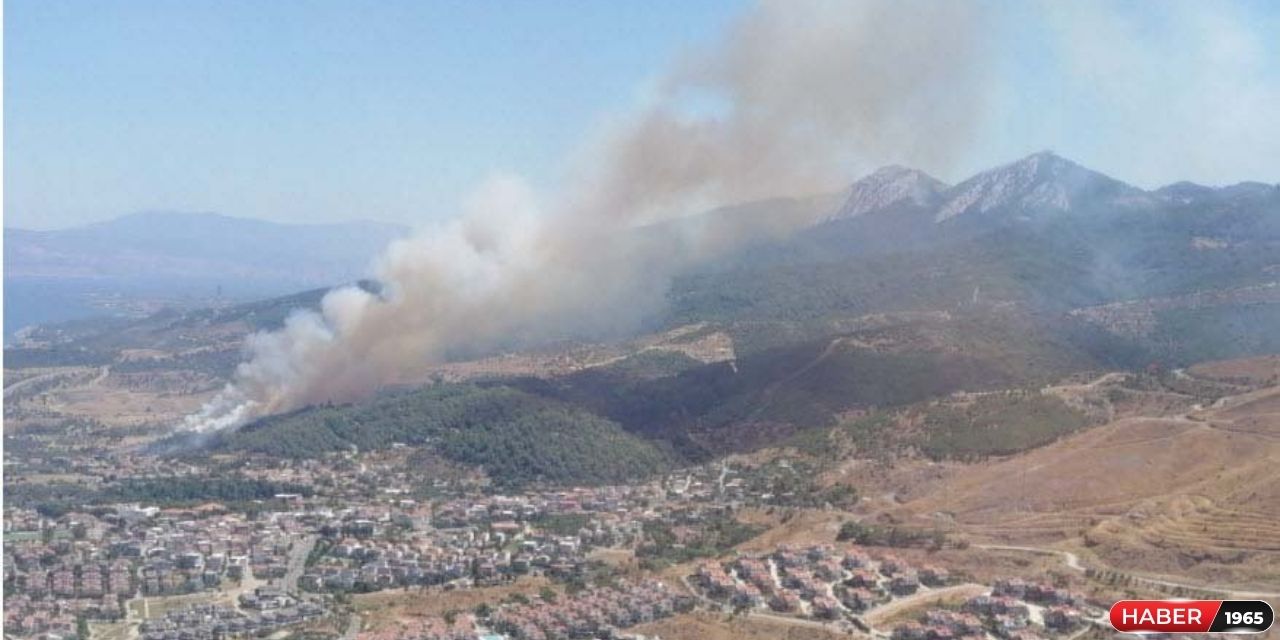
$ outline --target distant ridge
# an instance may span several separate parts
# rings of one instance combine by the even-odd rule
[[[356,280],[366,276],[369,263],[392,239],[408,234],[407,227],[375,222],[351,222],[331,224],[287,224],[208,213],[146,212],[72,228],[46,231],[9,228],[4,229],[5,337],[24,327],[98,316],[133,316],[159,300],[169,304],[209,304],[213,298],[239,300],[268,297]]]
[[[1054,213],[1148,208],[1162,204],[1185,205],[1235,198],[1271,198],[1280,193],[1280,185],[1251,181],[1216,187],[1182,181],[1147,191],[1047,151],[1042,151],[976,174],[953,186],[949,185],[918,169],[896,165],[885,166],[851,184],[828,214],[817,219],[817,224],[853,219],[880,212],[930,212],[934,222],[942,223],[955,219],[999,213],[1025,217]],[[911,224],[920,224],[913,216]]]
[[[153,278],[161,274],[169,278],[263,278],[305,287],[360,278],[369,259],[393,239],[407,234],[407,227],[377,222],[350,222],[327,224],[288,224],[209,213],[166,212],[143,212],[78,227],[46,231],[6,228],[5,278]]]

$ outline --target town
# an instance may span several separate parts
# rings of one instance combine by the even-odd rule
[[[72,466],[89,485],[108,486],[122,469],[138,469],[132,493],[74,492],[66,498],[22,483],[5,510],[5,629],[12,638],[194,640],[292,633],[373,640],[604,638],[623,637],[647,623],[693,612],[758,615],[855,635],[891,636],[899,640],[937,640],[963,636],[1013,638],[1055,637],[1102,624],[1102,602],[1017,575],[982,585],[935,564],[913,565],[887,548],[836,540],[800,547],[783,544],[758,553],[738,548],[765,529],[738,519],[740,513],[824,508],[849,495],[795,482],[799,461],[721,462],[681,470],[648,482],[614,486],[561,487],[510,493],[496,491],[474,476],[422,479],[408,473],[403,449],[302,461],[247,459],[221,471],[261,493],[213,499],[204,494],[221,486],[207,481],[218,461],[168,461],[136,453],[100,455]],[[446,602],[469,593],[496,595],[490,600],[444,610],[385,615],[361,609],[362,599]],[[27,460],[9,467],[16,479],[47,462]],[[154,501],[106,502],[104,496],[143,496],[154,490]],[[187,482],[202,483],[201,500],[182,499]],[[905,607],[914,617],[882,615]]]

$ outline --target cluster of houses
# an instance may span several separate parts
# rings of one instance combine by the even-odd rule
[[[79,619],[114,620],[123,616],[123,602],[137,595],[154,596],[197,592],[221,588],[226,581],[237,582],[249,576],[261,579],[283,576],[291,544],[301,525],[286,518],[251,520],[237,514],[192,512],[126,504],[87,513],[73,512],[58,518],[46,518],[31,510],[10,508],[5,515],[4,571],[6,632],[24,635],[61,635]]]
[[[308,591],[339,590],[373,591],[388,588],[439,585],[462,581],[471,586],[501,583],[522,574],[573,575],[581,571],[585,562],[583,538],[575,535],[560,536],[543,533],[522,522],[500,521],[486,527],[466,526],[450,529],[429,529],[425,531],[398,531],[388,535],[377,527],[362,530],[358,535],[324,540],[327,550],[321,560],[312,566],[299,582],[300,587]]]
[[[1091,618],[1096,618],[1102,614],[1094,610],[1083,594],[1041,582],[1029,582],[1019,578],[1011,578],[997,581],[990,596],[991,602],[979,598],[969,604],[975,611],[982,611],[985,605],[997,610],[993,614],[1000,615],[998,609],[1012,601],[1025,601],[1034,616],[1039,618],[1045,628],[1054,631],[1066,631],[1074,629]],[[1017,616],[1012,616],[1011,626],[1017,630]],[[1015,609],[1012,613],[1021,613]]]
[[[663,478],[662,485],[668,498],[682,501],[688,504],[713,503],[726,506],[734,509],[745,506],[774,506],[788,504],[790,500],[796,497],[794,493],[775,494],[772,488],[778,478],[790,479],[796,475],[796,469],[786,460],[776,460],[762,465],[741,465],[729,462],[724,462],[692,468]]]
[[[459,586],[497,584],[523,574],[559,576],[575,575],[583,569],[586,554],[593,548],[627,546],[643,538],[646,523],[655,521],[698,524],[710,512],[722,509],[720,505],[696,503],[687,498],[688,481],[674,490],[655,484],[577,488],[510,495],[466,495],[427,507],[394,496],[381,503],[363,503],[332,514],[316,528],[324,536],[323,555],[302,578],[300,584],[307,591],[363,591],[453,583]]]
[[[360,632],[355,640],[567,640],[571,638],[607,638],[620,636],[617,631],[692,610],[695,604],[694,599],[677,593],[660,581],[649,580],[641,582],[621,582],[614,586],[591,588],[573,595],[564,595],[551,602],[544,601],[503,604],[480,618],[471,613],[459,613],[443,617],[408,618]]]
[[[97,562],[69,562],[58,564],[53,570],[38,566],[41,556],[34,557],[29,553],[15,553],[13,557],[16,565],[26,568],[14,571],[11,585],[15,592],[23,593],[35,599],[48,597],[97,599],[107,596],[128,596],[135,592],[131,565],[128,561],[120,560]],[[38,565],[32,564],[33,559]]]
[[[919,621],[911,621],[895,627],[891,635],[892,640],[947,640],[964,637],[985,637],[986,632],[982,619],[970,613],[953,611],[944,609],[931,609],[925,613]]]
[[[78,618],[115,619],[123,613],[122,600],[137,596],[166,596],[232,588],[246,580],[281,580],[288,572],[290,552],[305,533],[324,535],[322,558],[310,564],[297,583],[306,591],[372,590],[413,585],[452,584],[463,587],[503,582],[522,574],[563,576],[579,574],[592,547],[628,546],[643,538],[645,522],[697,523],[707,509],[717,508],[722,496],[741,492],[741,480],[726,468],[703,467],[647,484],[574,488],[507,495],[482,494],[449,483],[435,488],[455,497],[430,506],[408,497],[415,480],[394,458],[404,452],[391,451],[317,461],[285,461],[240,470],[249,478],[326,487],[323,501],[282,494],[257,516],[229,513],[218,504],[176,510],[128,503],[50,519],[30,509],[5,509],[4,573],[7,629],[33,633],[64,630]],[[122,474],[113,464],[126,464],[125,475],[196,474],[196,467],[160,468],[153,457],[122,456],[52,461],[94,475]],[[329,507],[336,498],[345,506]]]
[[[6,636],[71,638],[77,634],[77,621],[82,618],[88,619],[109,620],[120,619],[123,615],[123,610],[118,600],[108,597],[97,599],[60,599],[36,598],[23,594],[12,595],[6,594],[4,600],[4,631]]]
[[[664,583],[654,580],[635,583],[624,582],[615,587],[589,589],[573,596],[563,598],[554,603],[516,604],[504,605],[490,615],[488,622],[494,630],[516,640],[553,640],[573,638],[612,637],[615,629],[624,629],[691,610],[696,605],[692,598],[675,593]]]
[[[281,606],[249,611],[216,604],[198,604],[167,612],[162,618],[141,622],[139,629],[141,640],[212,640],[238,636],[248,637],[321,617],[327,613],[322,606],[311,602],[288,599]]]
[[[940,609],[929,610],[918,620],[908,622],[895,628],[892,633],[893,640],[948,640],[965,637],[987,637],[988,631],[1005,640],[1036,640],[1048,634],[1072,632],[1101,616],[1101,612],[1090,610],[1082,595],[1049,585],[1014,578],[997,580],[990,594],[977,595],[964,602],[959,611]]]
[[[224,578],[239,581],[249,573],[257,579],[279,578],[285,574],[289,549],[302,530],[296,526],[283,528],[261,521],[250,521],[238,515],[226,515],[210,518],[172,522],[170,526],[147,528],[141,539],[127,540],[118,545],[118,551],[122,557],[138,559],[141,564],[139,571],[140,588],[145,595],[158,595],[193,592],[220,586]]]
[[[127,503],[49,519],[30,509],[6,508],[4,522],[5,631],[8,636],[72,638],[79,619],[112,620],[123,617],[125,599],[247,588],[271,580],[290,589],[262,586],[239,594],[236,607],[205,605],[187,607],[141,624],[141,640],[192,640],[254,635],[325,615],[325,608],[292,590],[295,583],[303,591],[369,591],[398,587],[442,585],[464,588],[506,582],[520,575],[580,576],[594,547],[634,549],[651,535],[650,523],[667,524],[676,545],[697,539],[702,524],[744,505],[773,501],[768,473],[712,464],[644,484],[535,491],[512,495],[483,494],[463,481],[436,481],[437,502],[413,500],[419,483],[393,451],[312,461],[287,461],[242,470],[248,478],[325,487],[322,496],[280,495],[251,514],[229,513],[221,504],[173,510]],[[848,618],[896,598],[950,583],[948,572],[933,566],[914,567],[889,554],[874,555],[857,546],[819,545],[703,563],[692,580],[699,594],[726,607],[757,608],[818,619]],[[658,581],[589,589],[552,603],[504,604],[481,620],[470,614],[417,619],[362,632],[359,640],[455,640],[504,636],[518,640],[601,637],[693,607],[695,599],[677,594]],[[995,629],[1011,640],[1040,629],[1071,629],[1086,618],[1080,596],[1042,584],[1008,580],[954,612],[936,611],[893,632],[903,640],[937,640]],[[320,539],[311,555],[301,540]],[[93,473],[110,471],[95,459]]]
[[[434,526],[445,528],[484,524],[496,521],[530,521],[546,516],[570,514],[591,514],[605,521],[632,520],[638,518],[653,505],[664,498],[663,492],[654,485],[623,485],[619,486],[580,487],[553,491],[532,492],[516,495],[468,496],[448,501],[438,506],[433,515]],[[617,518],[606,518],[611,514]]]
[[[696,570],[695,583],[708,598],[739,608],[768,608],[776,612],[811,616],[822,619],[835,619],[846,613],[857,613],[895,597],[912,594],[921,588],[943,586],[951,579],[946,569],[930,566],[916,569],[891,554],[875,557],[854,545],[838,549],[830,545],[819,545],[801,549],[780,547],[771,554],[760,556],[740,556],[726,563],[705,562]]]
[[[996,581],[992,591],[992,596],[1020,599],[1033,603],[1044,605],[1053,605],[1081,607],[1087,605],[1085,595],[1041,582],[1031,582],[1018,578],[1009,578]]]

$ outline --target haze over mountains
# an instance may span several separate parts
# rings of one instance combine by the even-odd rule
[[[1280,185],[1247,181],[1219,188],[1182,182],[1148,192],[1045,151],[977,174],[952,187],[918,170],[887,166],[853,183],[830,213],[814,217],[821,222],[784,241],[754,247],[750,257],[738,256],[729,262],[738,267],[785,262],[833,262],[860,256],[900,254],[909,265],[920,262],[922,252],[957,251],[962,247],[985,254],[962,265],[966,271],[988,258],[1010,260],[1032,245],[1048,244],[1044,260],[1061,251],[1075,252],[1066,258],[1076,266],[1115,280],[1111,296],[1124,297],[1121,281],[1158,275],[1143,266],[1142,248],[1170,252],[1158,266],[1164,270],[1247,255],[1254,269],[1275,260],[1265,250],[1274,249],[1279,220]],[[812,199],[808,207],[832,207],[827,199]],[[1229,271],[1251,270],[1241,265],[1221,267]],[[1176,289],[1191,282],[1169,283]],[[1089,283],[1076,279],[1076,287]]]
[[[748,217],[759,227],[774,218],[811,221],[786,238],[763,240],[677,276],[668,291],[668,309],[647,324],[654,331],[691,323],[715,323],[732,329],[739,354],[836,333],[852,318],[874,313],[930,312],[1022,314],[1021,325],[1039,330],[1087,318],[1132,329],[1125,339],[1147,341],[1138,351],[1099,349],[1112,359],[1163,349],[1162,357],[1179,361],[1253,353],[1276,343],[1256,322],[1280,317],[1270,299],[1280,275],[1280,186],[1252,182],[1218,188],[1182,183],[1147,192],[1045,151],[978,174],[952,187],[913,168],[886,167],[856,182],[840,196],[769,200],[722,209],[683,223],[712,225],[725,217]],[[123,281],[163,270],[178,278],[237,278],[281,284],[294,277],[302,286],[331,284],[360,277],[360,268],[399,228],[355,225],[292,227],[217,216],[136,216],[89,229],[47,233],[11,232],[9,275],[84,274],[95,266]],[[1176,347],[1161,347],[1162,316],[1197,314],[1197,319],[1178,318],[1176,332],[1184,338]],[[1142,308],[1081,311],[1087,307],[1164,298],[1160,313]],[[1255,301],[1247,305],[1185,301],[1206,292]],[[1253,325],[1226,332],[1211,328],[1240,322],[1249,313]]]
[[[389,242],[408,233],[406,227],[376,222],[354,222],[334,224],[286,224],[207,213],[153,212],[128,215],[101,223],[60,230],[42,231],[5,228],[6,329],[10,332],[28,324],[70,319],[90,315],[111,315],[114,311],[101,305],[103,301],[153,298],[196,301],[220,295],[230,299],[265,297],[355,280],[365,275],[369,261]]]
[[[1021,234],[1033,228],[1043,242],[1082,242],[1094,233],[1090,269],[1113,269],[1117,288],[1134,274],[1125,261],[1141,258],[1127,236],[1143,218],[1130,219],[1117,236],[1109,227],[1121,221],[1120,213],[1159,212],[1161,225],[1172,225],[1190,251],[1182,259],[1204,261],[1213,253],[1232,255],[1244,250],[1256,262],[1263,248],[1273,247],[1277,216],[1272,213],[1280,200],[1280,186],[1251,181],[1219,188],[1181,182],[1148,192],[1045,151],[949,185],[919,170],[898,166],[886,166],[855,182],[841,195],[749,203],[686,219],[684,223],[714,224],[725,217],[751,218],[750,226],[785,225],[784,219],[810,220],[797,235],[781,242],[771,241],[714,263],[707,271],[753,268],[776,262],[828,263],[854,256],[959,245],[975,234]],[[28,324],[57,321],[104,313],[87,302],[88,295],[208,298],[218,292],[230,299],[264,297],[352,281],[364,276],[370,260],[392,239],[406,235],[405,227],[373,222],[294,225],[200,213],[140,213],[93,225],[56,231],[6,230],[6,327],[10,332]],[[1047,227],[1060,227],[1068,233],[1056,238],[1047,236]]]

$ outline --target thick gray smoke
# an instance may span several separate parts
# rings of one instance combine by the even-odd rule
[[[374,275],[386,288],[378,295],[352,287],[334,290],[324,298],[320,312],[296,312],[279,331],[254,335],[232,383],[184,427],[204,432],[236,426],[256,417],[320,402],[352,400],[415,374],[452,353],[476,352],[557,337],[622,330],[659,306],[673,272],[744,241],[793,228],[806,220],[718,217],[711,223],[643,226],[717,206],[773,196],[831,191],[873,162],[907,156],[936,166],[971,137],[982,106],[979,8],[969,3],[766,1],[743,18],[716,48],[686,55],[657,86],[652,101],[610,127],[573,158],[561,193],[540,200],[518,177],[501,177],[483,186],[454,221],[392,245],[377,262]]]

